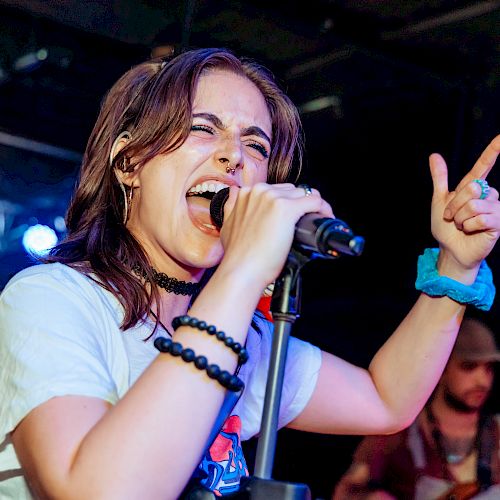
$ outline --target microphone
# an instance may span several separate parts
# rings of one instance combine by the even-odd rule
[[[340,219],[324,217],[316,213],[309,213],[300,218],[295,227],[295,233],[292,246],[296,249],[303,252],[313,252],[317,257],[332,258],[338,257],[342,254],[358,256],[362,253],[364,246],[364,238],[360,236],[355,236],[349,226]],[[223,225],[224,213],[224,206],[227,201],[229,194],[229,188],[223,188],[217,193],[213,197],[210,204],[210,215],[215,225],[220,229]]]

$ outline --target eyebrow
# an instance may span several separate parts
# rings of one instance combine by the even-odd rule
[[[271,145],[271,140],[267,134],[258,126],[252,126],[242,129],[242,136],[253,135],[260,137],[265,140]],[[226,129],[226,127],[223,123],[219,117],[211,113],[195,113],[192,118],[203,118],[211,122],[218,128],[222,130]]]

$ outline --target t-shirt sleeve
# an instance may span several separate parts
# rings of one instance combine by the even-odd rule
[[[309,343],[291,336],[287,356],[287,361],[285,374],[286,382],[283,387],[282,400],[279,417],[279,427],[284,427],[292,421],[302,412],[309,401],[316,386],[321,364],[321,353],[320,349]]]
[[[0,441],[35,407],[55,396],[72,395],[81,395],[100,398],[113,404],[118,400],[117,389],[106,362],[105,322],[99,309],[98,296],[86,278],[75,271],[61,270],[64,266],[51,264],[38,266],[40,270],[29,270],[18,275],[7,285],[0,298]]]

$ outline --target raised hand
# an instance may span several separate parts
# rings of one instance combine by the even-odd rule
[[[499,194],[496,189],[490,188],[489,193],[484,199],[480,199],[483,192],[482,185],[474,180],[485,180],[488,174],[493,167],[500,151],[500,134],[485,149],[470,171],[463,178],[454,191],[448,192],[448,175],[447,166],[443,158],[438,154],[432,154],[430,158],[430,167],[434,188],[432,203],[431,220],[432,234],[439,243],[441,250],[454,260],[454,262],[465,270],[474,269],[490,253],[500,234],[500,211]]]

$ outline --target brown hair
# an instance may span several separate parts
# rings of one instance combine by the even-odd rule
[[[200,49],[184,53],[168,61],[150,61],[142,63],[125,73],[110,90],[103,101],[99,116],[89,139],[83,160],[78,184],[66,215],[67,238],[51,251],[45,262],[60,262],[71,266],[92,277],[117,297],[126,312],[121,327],[124,331],[146,317],[154,300],[159,306],[158,291],[152,280],[152,268],[141,246],[123,224],[124,198],[114,172],[116,167],[129,171],[141,167],[155,156],[173,151],[185,141],[190,131],[192,115],[192,102],[199,77],[203,72],[213,69],[224,69],[247,77],[258,87],[265,99],[271,116],[273,142],[269,161],[268,182],[283,182],[292,175],[294,160],[299,170],[302,160],[302,134],[298,112],[287,96],[281,91],[268,71],[254,62],[238,58],[228,51],[219,49]],[[110,151],[117,136],[126,129],[132,137],[110,163]],[[152,286],[149,294],[140,279],[131,271],[137,265],[143,270]]]

